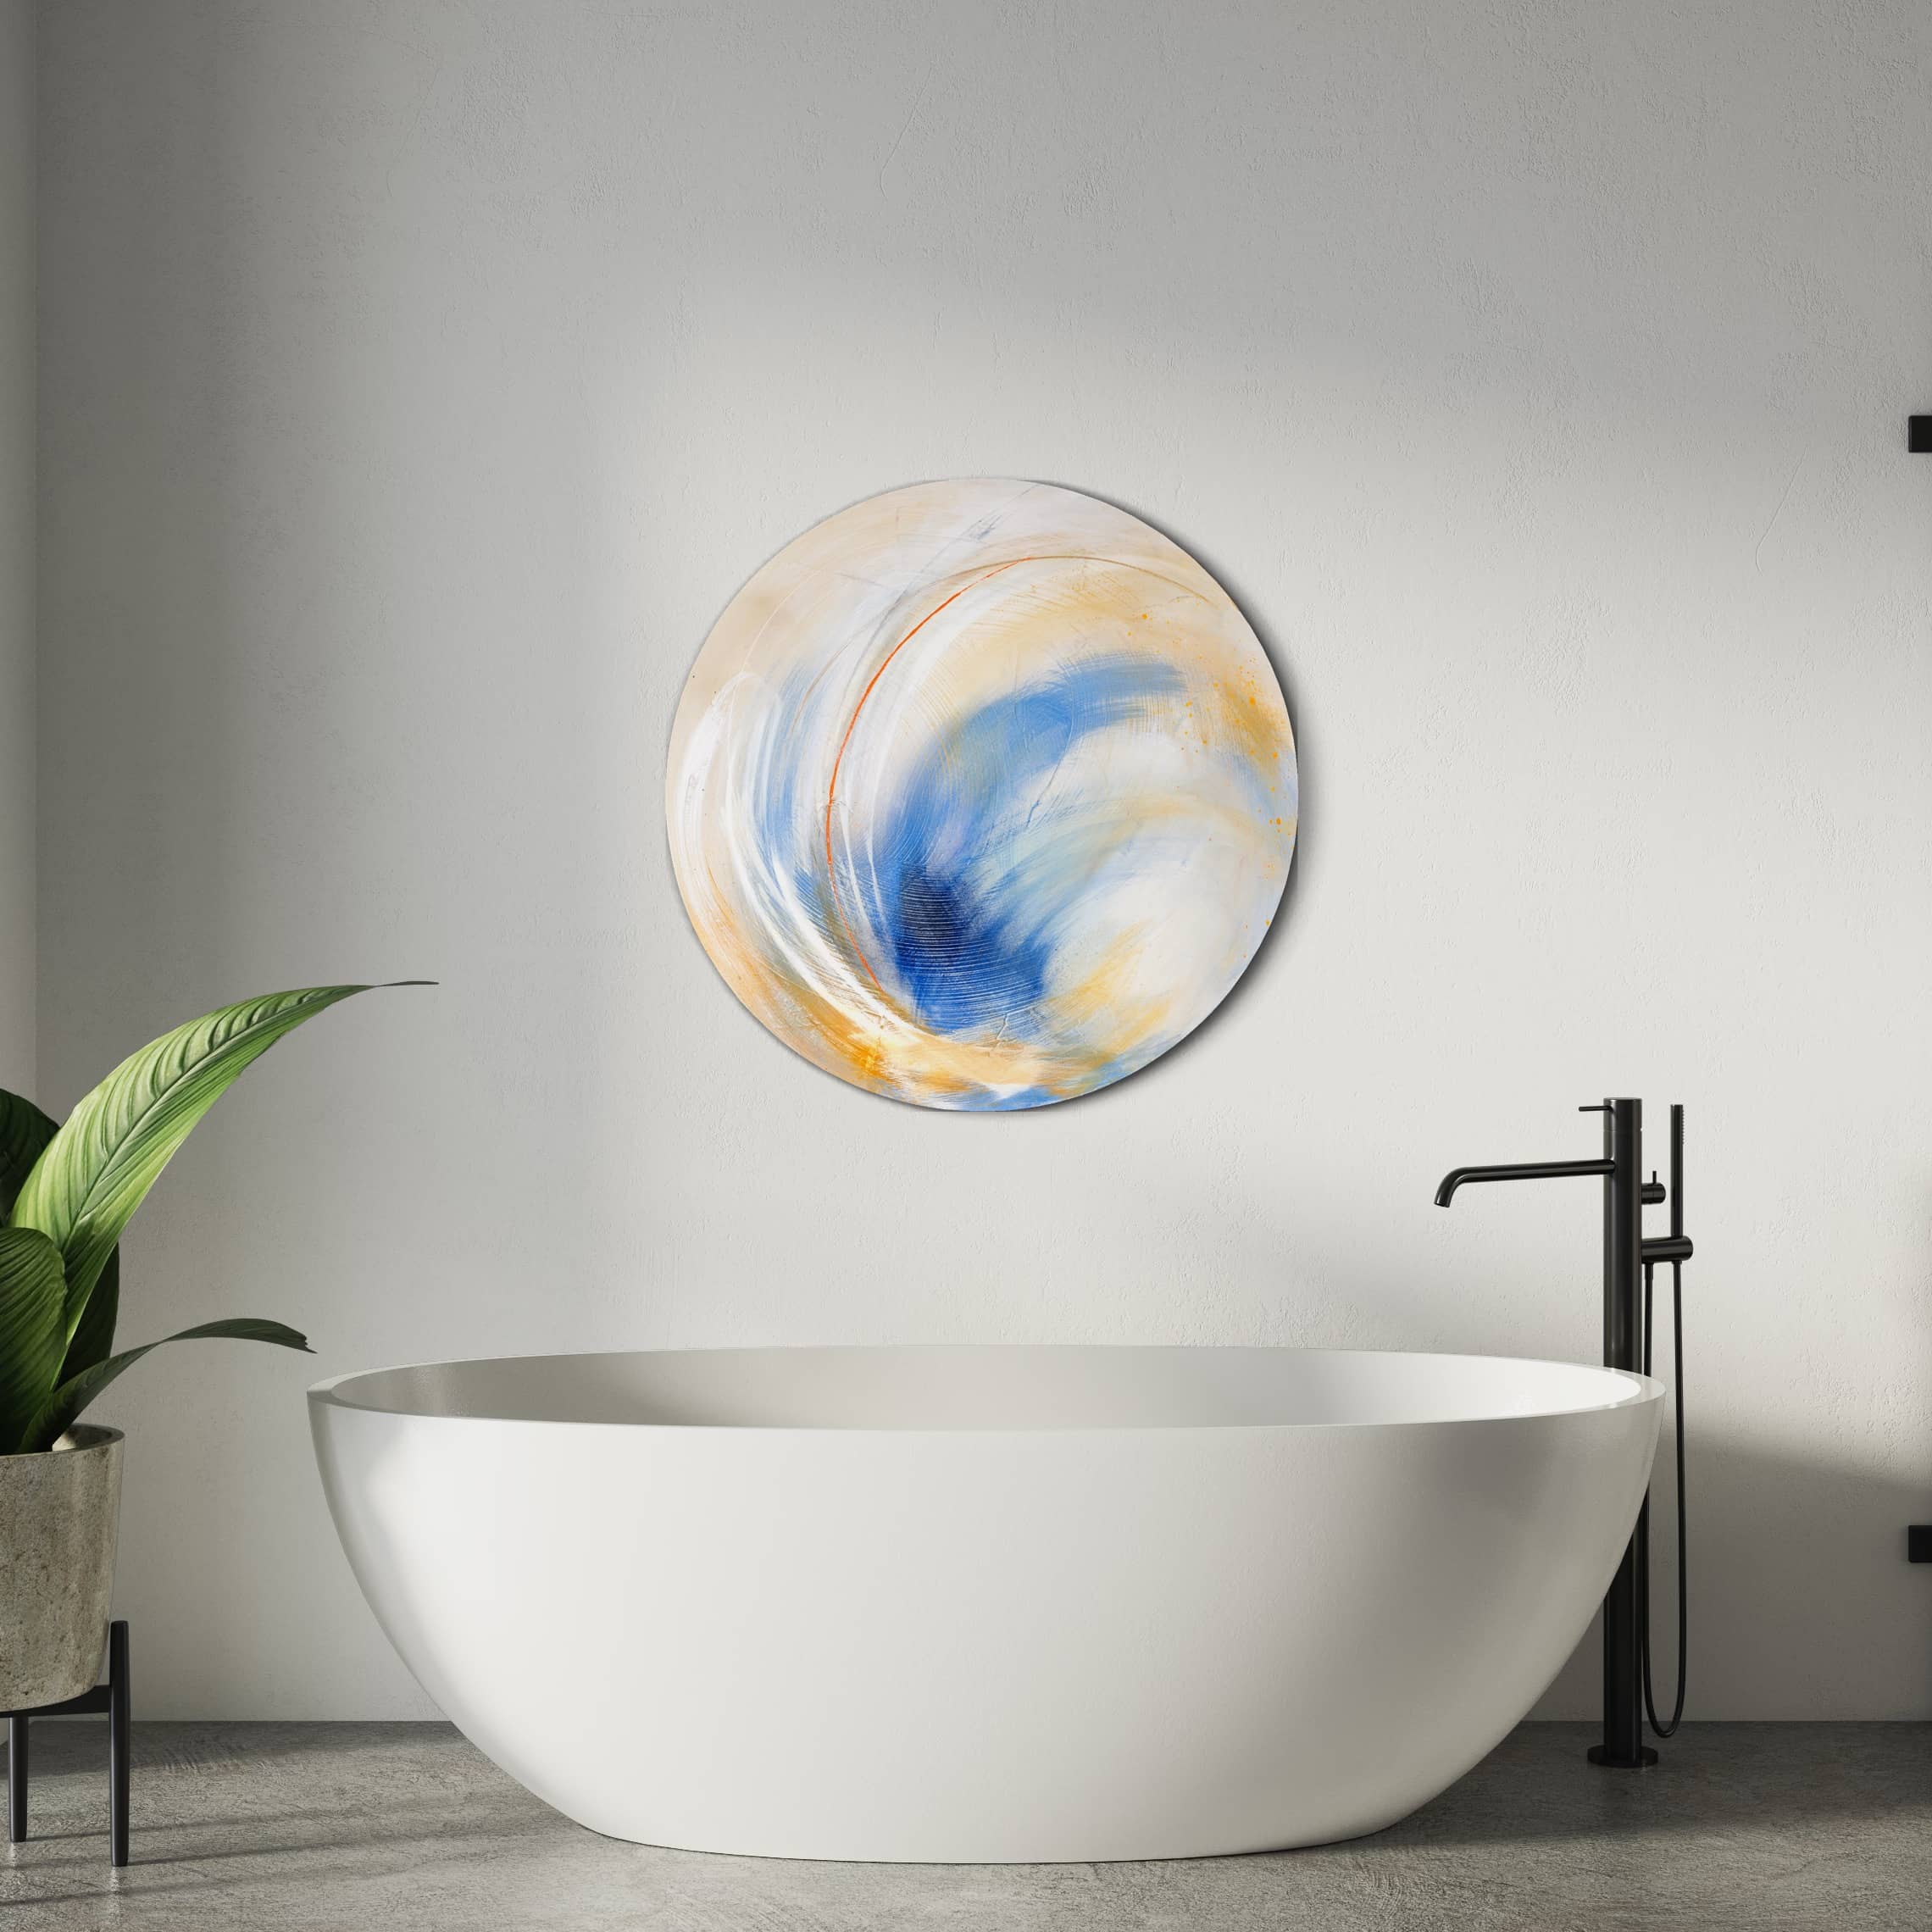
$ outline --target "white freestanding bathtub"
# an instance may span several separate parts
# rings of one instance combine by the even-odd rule
[[[1248,1348],[1006,1346],[719,1350],[457,1362],[348,1375],[310,1391],[317,1457],[342,1544],[380,1624],[427,1692],[478,1746],[541,1798],[598,1833],[668,1846],[781,1857],[948,1862],[1073,1861],[1176,1857],[1300,1846],[1368,1833],[1402,1818],[1476,1763],[1527,1711],[1581,1635],[1632,1529],[1656,1446],[1659,1385],[1605,1369],[1516,1359]]]

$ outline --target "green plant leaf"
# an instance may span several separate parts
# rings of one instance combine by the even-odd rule
[[[65,1285],[58,1250],[46,1235],[35,1229],[0,1229],[0,1453],[15,1453],[25,1441],[33,1421],[55,1387],[65,1342],[63,1319]]]
[[[260,997],[215,1011],[166,1034],[127,1059],[81,1101],[40,1156],[13,1206],[14,1224],[42,1230],[60,1247],[67,1280],[64,1341],[74,1337],[108,1259],[130,1218],[189,1132],[242,1072],[279,1039],[318,1012],[369,987],[353,985],[303,989]]]
[[[68,1346],[57,1380],[63,1383],[105,1359],[111,1352],[118,1313],[119,1264],[118,1246],[110,1254],[87,1300]]]
[[[261,1319],[236,1318],[201,1324],[111,1357],[59,1385],[36,1410],[24,1434],[23,1446],[29,1450],[47,1450],[105,1387],[153,1349],[169,1342],[190,1339],[241,1339],[256,1341],[313,1353],[304,1335],[282,1324]]]
[[[57,1124],[25,1097],[0,1089],[0,1219],[9,1214],[19,1191],[43,1149],[56,1135]]]
[[[8,1216],[19,1188],[41,1153],[57,1132],[57,1124],[25,1097],[0,1090],[0,1224]],[[105,1358],[111,1350],[118,1310],[119,1247],[108,1257],[69,1345],[56,1380],[64,1380]]]

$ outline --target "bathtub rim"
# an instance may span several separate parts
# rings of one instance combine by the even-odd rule
[[[1485,1426],[1606,1414],[1662,1404],[1667,1388],[1655,1377],[1590,1363],[1439,1350],[1332,1348],[1247,1343],[961,1342],[695,1345],[688,1347],[583,1350],[430,1359],[350,1371],[316,1381],[304,1393],[312,1415],[327,1409],[418,1422],[532,1429],[642,1432],[653,1436],[848,1438],[1205,1436],[1209,1435],[1342,1434],[1365,1430]],[[1258,1354],[1388,1357],[1586,1371],[1624,1386],[1605,1401],[1489,1415],[1308,1421],[1127,1422],[1007,1426],[963,1424],[903,1426],[894,1424],[643,1421],[452,1413],[351,1400],[350,1384],[418,1370],[612,1356],[804,1354],[820,1352],[931,1355],[988,1348],[1037,1352],[1163,1352],[1193,1349]]]

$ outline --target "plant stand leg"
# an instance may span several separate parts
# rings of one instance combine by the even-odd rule
[[[13,1713],[8,1718],[8,1822],[10,1843],[24,1843],[28,1836],[29,1718],[23,1713]]]
[[[130,1690],[128,1623],[117,1619],[110,1624],[108,1652],[109,1795],[110,1857],[114,1868],[126,1867],[130,1857]]]
[[[8,1727],[8,1818],[10,1841],[17,1845],[28,1839],[29,1722],[33,1716],[107,1714],[108,1718],[110,1857],[113,1866],[122,1868],[130,1863],[130,1781],[131,1764],[130,1676],[129,1657],[129,1625],[125,1620],[114,1620],[108,1627],[108,1680],[69,1699],[7,1713]]]

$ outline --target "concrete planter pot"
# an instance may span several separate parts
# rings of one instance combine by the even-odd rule
[[[96,1685],[106,1641],[116,1550],[123,1436],[119,1430],[77,1424],[51,1452],[0,1457],[0,1711],[30,1708],[75,1696]]]

